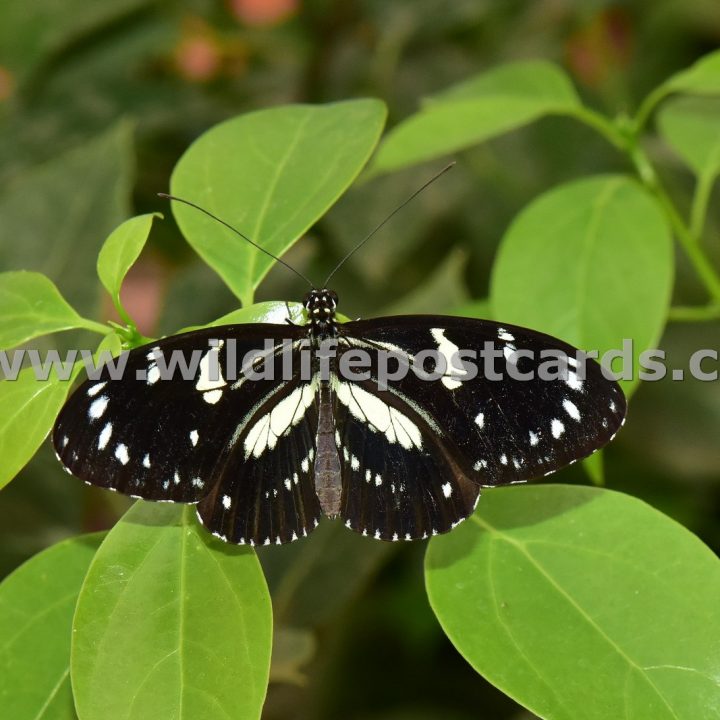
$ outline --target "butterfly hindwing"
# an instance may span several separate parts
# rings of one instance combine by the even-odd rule
[[[317,382],[302,382],[297,379],[281,385],[259,405],[238,430],[218,480],[210,492],[198,505],[197,514],[204,526],[219,538],[238,544],[266,545],[287,543],[306,535],[317,526],[321,511],[314,483],[315,441],[318,421]]]
[[[372,391],[372,383],[351,383],[336,379],[335,384],[335,413],[337,432],[336,439],[341,461],[343,490],[340,514],[350,529],[383,540],[406,540],[417,539],[448,531],[471,513],[478,499],[480,487],[465,474],[442,445],[442,438],[412,406],[403,404],[389,391]]]

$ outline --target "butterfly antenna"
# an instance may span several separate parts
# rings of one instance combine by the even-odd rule
[[[401,210],[428,187],[432,184],[453,167],[456,163],[453,161],[433,176],[396,208],[366,236],[348,253],[342,258],[330,273],[323,284],[326,288],[330,280],[333,276],[342,266],[353,255],[382,228]]]
[[[313,289],[315,288],[314,284],[304,275],[286,262],[259,245],[243,233],[231,225],[209,211],[190,201],[165,193],[158,193],[158,196],[174,201],[182,203],[198,210],[221,224],[245,240],[253,246],[290,270],[307,283]]]

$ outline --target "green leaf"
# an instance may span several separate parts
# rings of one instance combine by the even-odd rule
[[[306,314],[302,304],[295,302],[266,301],[251,305],[245,308],[240,308],[224,315],[206,325],[188,326],[177,332],[185,332],[206,327],[216,327],[226,325],[249,323],[260,323],[285,324],[288,317],[295,324],[304,324],[306,320]]]
[[[720,51],[716,51],[701,58],[689,68],[674,75],[661,86],[668,92],[682,92],[691,94],[708,95],[720,94]]]
[[[209,324],[209,327],[241,323],[261,323],[284,324],[288,318],[288,307],[290,311],[289,319],[294,323],[302,325],[305,321],[305,310],[301,303],[293,302],[267,301],[254,304],[246,308],[238,309],[219,318]]]
[[[112,298],[117,309],[121,311],[120,289],[125,276],[140,254],[148,238],[154,217],[163,217],[158,214],[147,214],[128,219],[111,233],[101,248],[97,262],[97,273],[102,283]]]
[[[71,538],[59,543],[33,557],[4,580],[0,586],[0,700],[4,717],[14,720],[74,720],[75,715],[70,682],[70,651],[72,619],[78,594],[93,556],[103,537],[102,533]]]
[[[389,315],[402,314],[443,313],[467,300],[468,296],[464,281],[463,275],[467,261],[467,253],[462,249],[456,247],[449,252],[445,258],[419,288],[402,297],[385,308],[383,314]]]
[[[286,546],[258,547],[258,555],[272,592],[275,621],[279,625],[298,628],[323,626],[332,621],[369,581],[397,546],[389,543],[371,543],[356,533],[348,532],[341,522],[323,519],[308,541],[301,540]]]
[[[70,382],[60,380],[53,374],[46,380],[36,380],[34,368],[26,368],[20,372],[16,380],[4,380],[0,382],[0,405],[3,409],[0,419],[0,488],[4,487],[32,457],[49,432],[70,388]]]
[[[64,299],[51,280],[39,273],[19,271],[0,273],[0,306],[2,310],[0,317],[0,349],[7,349],[15,347],[37,337],[55,332],[83,327],[83,320],[77,313]]]
[[[173,194],[194,202],[228,222],[274,255],[280,256],[329,208],[359,173],[377,143],[385,118],[385,107],[377,100],[356,100],[320,106],[284,106],[250,113],[225,122],[206,132],[186,151],[174,170],[171,185]],[[251,304],[254,290],[273,264],[273,260],[230,231],[193,208],[174,202],[173,211],[186,238],[203,259],[215,270],[245,305]]]
[[[306,684],[306,678],[302,669],[311,661],[316,651],[316,642],[312,631],[280,626],[275,628],[273,641],[272,660],[270,672],[270,681],[294,684],[300,686]]]
[[[492,319],[492,308],[489,298],[482,299],[470,300],[453,308],[450,314],[464,317],[468,317],[482,319]]]
[[[494,318],[553,334],[584,350],[598,350],[601,356],[610,349],[623,350],[623,338],[632,339],[634,360],[644,349],[655,348],[666,321],[672,286],[674,262],[671,237],[664,215],[654,199],[635,181],[623,176],[601,176],[574,181],[543,194],[520,213],[502,239],[491,280],[491,298]],[[627,393],[637,383],[637,377],[624,385]]]
[[[426,586],[432,607],[450,640],[480,674],[540,717],[549,720],[606,720],[610,718],[651,718],[655,720],[712,720],[720,704],[718,672],[720,665],[720,616],[716,599],[720,596],[720,562],[700,540],[681,526],[637,499],[603,489],[551,485],[495,489],[482,496],[477,512],[453,533],[431,540],[426,557]]]
[[[664,139],[679,155],[697,175],[709,174],[716,176],[720,170],[720,101],[711,99],[689,98],[679,98],[666,104],[658,115],[658,124],[660,132]]]
[[[515,129],[548,114],[573,114],[581,105],[575,90],[566,74],[554,64],[544,61],[524,61],[501,66],[457,85],[430,99],[421,111],[402,122],[387,135],[373,161],[372,172],[385,172],[447,155]]]
[[[222,718],[228,720],[259,718],[266,692],[270,661],[272,621],[270,600],[260,566],[253,551],[217,541],[196,523],[194,507],[137,502],[111,530],[92,563],[79,598],[74,623],[72,655],[72,680],[77,710],[81,720],[121,720]]]
[[[20,175],[0,193],[0,266],[15,269],[29,269],[41,271],[55,283],[62,283],[67,301],[83,315],[92,316],[99,302],[98,286],[95,277],[95,261],[101,240],[129,214],[128,202],[131,188],[133,148],[130,126],[122,121],[94,140]]]

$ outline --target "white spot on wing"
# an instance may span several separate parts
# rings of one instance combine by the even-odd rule
[[[197,445],[199,437],[198,431],[196,430],[192,430],[189,435],[192,445],[195,446]]]
[[[462,386],[462,382],[457,379],[457,377],[464,377],[465,373],[461,368],[457,367],[453,360],[457,359],[457,354],[460,348],[455,344],[446,338],[444,334],[444,329],[440,328],[434,328],[430,331],[433,338],[438,345],[438,351],[444,358],[446,362],[446,368],[445,375],[441,381],[448,389],[453,390]]]
[[[104,413],[106,409],[109,402],[108,396],[101,396],[92,402],[89,408],[88,415],[91,420],[95,420],[100,418]]]
[[[232,502],[231,497],[227,495],[223,495],[222,502],[224,508],[228,510],[231,508]]]
[[[583,381],[579,379],[579,377],[577,373],[573,371],[568,371],[567,375],[566,384],[572,389],[577,391],[581,391],[583,387]]]
[[[532,431],[529,431],[529,435],[530,445],[532,446],[536,446],[539,442],[539,438],[538,434]]]
[[[508,331],[504,328],[500,327],[498,329],[498,338],[505,341],[511,342],[515,340],[515,337]]]
[[[249,431],[244,439],[245,457],[248,458],[251,454],[255,457],[259,457],[268,449],[273,449],[277,442],[278,438],[292,426],[300,422],[308,408],[313,402],[315,397],[316,381],[296,388],[270,411],[261,417]]]
[[[129,456],[127,446],[121,443],[117,445],[114,453],[116,458],[125,466],[129,461]]]
[[[563,406],[568,415],[574,420],[579,421],[581,417],[580,413],[577,407],[573,402],[566,398],[563,402]]]
[[[443,494],[445,498],[450,498],[452,493],[452,488],[451,484],[448,482],[444,484],[443,483],[442,488]]]
[[[475,422],[481,430],[484,426],[484,413],[480,413],[475,417]]]
[[[565,427],[563,423],[558,419],[553,419],[551,423],[551,432],[554,438],[557,439],[564,433]]]
[[[350,412],[356,419],[369,424],[370,428],[383,433],[389,442],[398,443],[405,449],[422,448],[422,437],[419,429],[416,424],[405,415],[369,392],[358,386],[351,386],[334,378],[334,387],[338,400],[347,407]]]
[[[145,454],[144,459],[143,457],[142,465],[146,468],[150,468],[151,464],[149,454]]]
[[[215,404],[221,399],[223,392],[220,388],[203,393],[203,398],[207,403],[211,404]]]
[[[112,434],[112,423],[107,423],[103,428],[99,436],[98,441],[98,449],[103,450],[107,445]]]
[[[221,340],[221,345],[211,348],[202,358],[199,365],[200,375],[195,387],[199,391],[203,392],[216,390],[223,387],[228,383],[223,379],[219,361],[219,351],[222,344]]]
[[[148,385],[152,385],[156,383],[160,378],[160,372],[158,366],[154,363],[149,369],[147,373],[146,381]]]
[[[105,382],[101,382],[91,386],[87,391],[87,395],[90,397],[93,397],[99,393],[107,384],[106,380]]]

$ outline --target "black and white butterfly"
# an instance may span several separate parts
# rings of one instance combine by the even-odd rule
[[[107,368],[98,380],[84,382],[66,403],[54,427],[53,440],[59,458],[70,472],[89,483],[148,500],[196,503],[198,518],[213,533],[229,542],[257,544],[284,543],[305,535],[316,526],[321,515],[340,516],[350,529],[381,540],[416,539],[448,531],[473,511],[482,487],[520,482],[548,474],[592,453],[612,439],[624,420],[626,403],[618,384],[604,377],[598,364],[588,359],[582,380],[574,367],[577,350],[555,338],[522,328],[483,320],[436,316],[399,316],[335,323],[336,295],[319,289],[307,296],[308,325],[247,324],[203,329],[171,337],[129,352],[123,379],[113,381]],[[381,390],[375,358],[384,347],[411,357],[431,347],[449,358],[460,348],[482,348],[487,341],[501,352],[557,350],[567,355],[570,364],[564,379],[523,381],[505,377],[500,381],[487,380],[481,372],[471,381],[452,373],[430,382],[411,372]],[[209,378],[210,360],[222,370],[231,344],[239,358],[254,350],[261,352],[274,380]],[[330,334],[337,337],[337,356],[325,381],[316,369],[308,380],[302,377],[301,351]],[[359,348],[371,354],[370,379],[347,380],[337,372],[343,354]],[[160,379],[158,363],[176,352],[191,366],[193,354],[201,359],[192,378]],[[290,350],[294,374],[283,381],[283,359]],[[518,364],[523,373],[537,369],[540,361],[523,358]],[[274,350],[265,350],[266,339]]]
[[[604,376],[599,365],[589,358],[579,373],[577,349],[555,338],[524,328],[478,319],[425,315],[387,317],[341,323],[336,322],[337,295],[324,287],[310,291],[304,301],[307,321],[304,325],[246,324],[208,328],[178,335],[129,351],[122,379],[112,380],[110,369],[81,385],[63,407],[52,433],[55,451],[67,470],[88,483],[147,500],[196,504],[199,521],[213,534],[230,543],[260,545],[287,543],[310,533],[323,515],[341,518],[353,531],[381,540],[414,540],[449,531],[473,511],[482,488],[522,482],[551,473],[592,453],[612,440],[625,419],[626,401],[617,383]],[[457,351],[492,347],[500,357],[533,354],[515,361],[521,373],[538,372],[543,351],[555,351],[567,358],[567,371],[555,380],[488,379],[481,366],[475,377],[457,372]],[[448,360],[448,372],[431,382],[412,371],[383,385],[381,352],[411,359],[427,349]],[[336,341],[336,355],[323,375],[313,352],[309,376],[301,356],[328,339]],[[268,379],[251,379],[241,372],[230,378],[230,347],[236,363],[252,351]],[[347,377],[340,372],[345,353],[365,352],[371,361],[365,378]],[[189,376],[163,377],[159,366],[173,356],[196,368]]]

